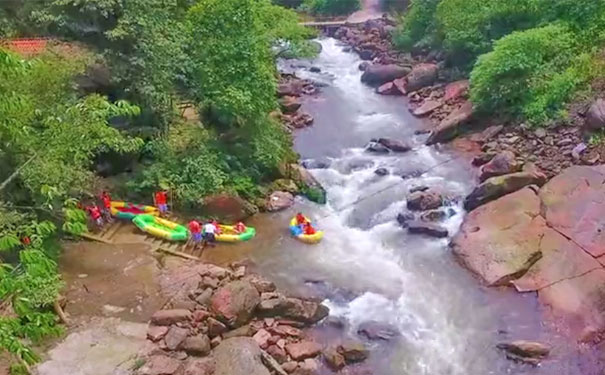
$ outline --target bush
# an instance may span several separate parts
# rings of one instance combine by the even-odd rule
[[[443,47],[454,60],[465,65],[472,65],[476,57],[480,54],[491,50],[492,42],[514,31],[533,27],[538,24],[540,17],[538,0],[442,0],[438,6],[436,15],[439,30],[443,38]]]
[[[328,15],[346,15],[354,12],[360,8],[360,0],[304,0],[303,4],[303,8],[308,11],[315,14]]]
[[[410,49],[417,44],[428,46],[434,44],[436,26],[435,19],[436,10],[440,0],[412,0],[407,13],[403,19],[403,21],[395,33],[394,38],[394,42],[397,47],[403,49]]]
[[[559,25],[550,25],[544,27],[513,33],[496,42],[493,51],[480,57],[471,74],[471,99],[479,111],[487,112],[499,111],[515,116],[525,116],[533,124],[541,124],[558,115],[571,96],[591,77],[593,63],[589,55],[578,54],[578,45],[574,34],[566,27]]]

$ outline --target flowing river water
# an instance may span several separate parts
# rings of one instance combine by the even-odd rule
[[[323,84],[319,96],[305,99],[302,109],[315,117],[314,125],[295,133],[295,147],[303,159],[320,160],[329,167],[310,171],[327,189],[328,203],[323,207],[300,199],[290,211],[256,217],[251,224],[265,229],[249,248],[241,247],[228,256],[236,258],[246,253],[253,260],[260,272],[274,279],[280,287],[304,295],[319,296],[330,306],[331,315],[347,322],[344,335],[354,337],[360,324],[371,319],[396,326],[402,336],[394,341],[374,343],[368,366],[375,375],[436,375],[531,374],[589,374],[582,367],[574,348],[542,322],[543,314],[534,294],[519,295],[508,289],[487,289],[457,264],[448,248],[448,239],[437,239],[409,234],[397,224],[395,216],[405,208],[405,200],[410,188],[420,185],[430,186],[455,199],[462,197],[472,188],[474,178],[468,158],[456,151],[423,146],[424,135],[414,135],[424,124],[409,113],[406,101],[400,97],[381,96],[360,82],[359,58],[334,39],[321,39],[322,53],[313,61],[287,61],[280,64],[281,68]],[[514,339],[542,340],[554,344],[554,358],[537,368],[515,364],[507,360],[495,347],[498,342]],[[303,244],[290,237],[284,227],[296,211],[307,213],[326,234],[322,243],[312,246]],[[364,145],[374,137],[391,137],[412,142],[414,150],[404,154],[375,155],[364,151]],[[456,233],[465,211],[454,203],[455,214],[445,222],[451,233]],[[386,168],[391,174],[382,178],[373,172],[378,168]],[[310,66],[321,68],[319,73],[311,73]]]

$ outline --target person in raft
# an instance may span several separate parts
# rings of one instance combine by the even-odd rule
[[[217,231],[217,226],[211,222],[207,222],[204,226],[203,231],[204,247],[209,244],[210,246],[214,246],[216,239],[215,235]]]
[[[190,237],[186,247],[191,247],[192,245],[194,252],[198,247],[201,243],[202,239],[201,225],[197,220],[193,220],[189,222],[188,227],[190,233]]]
[[[104,218],[107,222],[111,222],[112,221],[111,214],[111,197],[107,191],[103,191],[100,196],[100,198],[102,205],[102,214]]]
[[[313,235],[317,232],[316,231],[313,227],[310,222],[308,222],[304,224],[304,234],[307,235]]]
[[[163,190],[156,192],[154,195],[154,204],[158,209],[160,213],[160,216],[165,216],[168,210],[167,199],[167,192],[164,190]]]
[[[241,234],[245,232],[247,229],[245,225],[241,221],[236,224],[234,229],[237,234]]]
[[[300,212],[296,214],[296,224],[300,226],[306,224],[308,221],[306,217]]]
[[[101,211],[97,205],[97,204],[93,203],[92,206],[87,207],[86,209],[88,212],[92,220],[95,224],[99,230],[103,227],[104,223],[102,216]]]
[[[216,220],[212,220],[211,224],[212,223],[214,225],[215,229],[215,234],[222,234],[222,230],[220,226]]]

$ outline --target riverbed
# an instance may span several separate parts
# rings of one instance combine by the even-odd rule
[[[259,237],[252,243],[236,248],[228,254],[217,249],[207,253],[208,258],[221,263],[249,256],[259,272],[275,280],[279,286],[296,294],[321,298],[331,307],[331,315],[347,322],[345,336],[354,337],[360,324],[371,319],[396,326],[402,335],[397,341],[373,344],[373,354],[366,365],[373,373],[386,375],[417,374],[427,375],[524,374],[587,374],[597,370],[587,356],[591,351],[582,353],[550,324],[542,324],[545,313],[533,293],[520,295],[509,289],[486,289],[456,262],[448,248],[448,239],[437,239],[409,234],[396,223],[396,215],[405,208],[405,198],[411,188],[422,185],[436,189],[449,197],[455,214],[444,223],[451,233],[456,233],[465,213],[459,202],[473,187],[475,177],[468,156],[454,149],[423,146],[426,135],[416,135],[416,131],[426,129],[426,124],[410,115],[406,101],[400,97],[381,96],[360,82],[359,58],[333,38],[320,39],[322,51],[314,61],[284,61],[279,67],[323,86],[319,95],[305,98],[302,109],[315,117],[314,126],[295,132],[295,148],[303,160],[318,160],[329,167],[310,170],[328,191],[328,203],[323,207],[301,199],[287,212],[257,216],[251,224],[260,227]],[[539,340],[553,345],[552,357],[537,368],[508,361],[495,347],[498,342],[517,339]],[[326,234],[324,240],[316,246],[305,245],[289,237],[285,228],[290,217],[298,211],[305,212]],[[413,151],[403,154],[376,155],[365,152],[364,147],[371,138],[388,137],[411,142]],[[389,175],[380,177],[373,172],[378,168],[387,168]],[[319,72],[311,73],[310,67],[319,68]]]

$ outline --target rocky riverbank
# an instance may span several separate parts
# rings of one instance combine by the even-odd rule
[[[206,375],[215,374],[219,375],[280,374],[310,375],[317,374],[323,366],[339,370],[349,364],[361,362],[367,358],[369,351],[361,341],[348,340],[329,345],[314,339],[307,329],[328,316],[330,309],[316,301],[290,297],[280,293],[272,282],[256,274],[249,274],[245,266],[235,266],[223,268],[209,264],[196,263],[179,268],[177,273],[166,275],[164,282],[179,285],[169,304],[151,317],[147,332],[148,344],[139,358],[140,367],[134,373],[141,375]],[[369,327],[370,334],[375,331]]]
[[[375,87],[378,94],[405,96],[410,103],[413,115],[427,119],[427,144],[445,143],[459,137],[474,145],[470,149],[479,150],[472,162],[477,172],[478,185],[464,200],[464,207],[470,211],[460,231],[451,241],[451,248],[461,264],[480,277],[488,286],[512,286],[521,293],[536,292],[540,301],[547,306],[553,318],[564,322],[569,334],[583,341],[601,341],[605,326],[605,308],[602,302],[605,295],[605,238],[602,234],[604,219],[597,212],[603,212],[605,171],[604,166],[594,166],[602,160],[603,147],[590,141],[594,130],[600,130],[605,124],[603,101],[592,98],[571,108],[571,121],[556,123],[551,127],[534,129],[524,124],[499,123],[496,119],[487,120],[476,115],[468,98],[469,81],[448,81],[448,73],[438,54],[414,55],[393,51],[389,37],[392,26],[388,20],[374,20],[358,26],[350,25],[330,31],[331,35],[347,44],[367,62],[359,66],[365,72],[361,80]],[[400,214],[397,220],[411,232],[446,238],[449,234],[433,222],[448,216],[447,210],[438,209],[449,202],[438,193],[419,186],[408,193],[408,213]],[[418,225],[416,211],[422,211]]]

